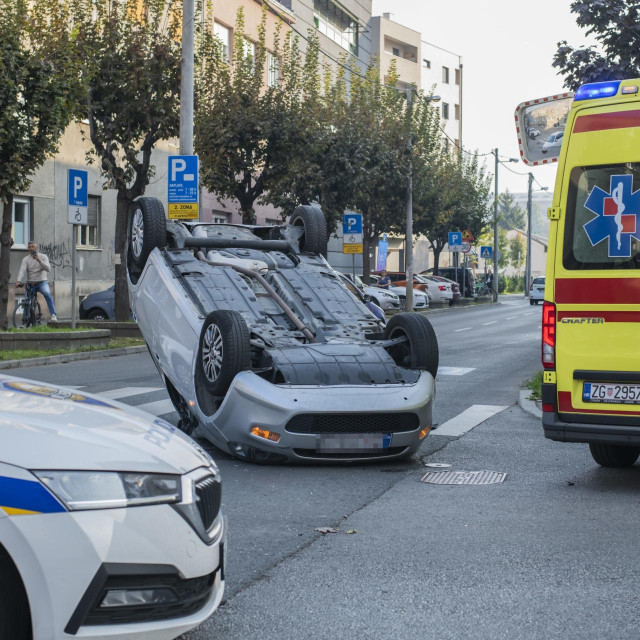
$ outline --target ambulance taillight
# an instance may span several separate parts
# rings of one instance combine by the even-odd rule
[[[556,310],[555,303],[543,302],[542,319],[542,363],[544,368],[549,369],[555,368],[556,325]]]

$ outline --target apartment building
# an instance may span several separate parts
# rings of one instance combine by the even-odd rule
[[[463,73],[462,57],[441,47],[427,42],[421,41],[421,50],[420,69],[421,77],[421,88],[427,93],[432,92],[442,98],[439,104],[441,111],[442,127],[445,133],[445,144],[453,144],[460,146],[462,139]]]

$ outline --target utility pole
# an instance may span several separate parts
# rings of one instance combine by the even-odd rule
[[[413,86],[407,89],[407,110],[409,129],[407,145],[408,157],[408,175],[406,205],[406,227],[405,250],[406,290],[406,311],[409,312],[413,311],[413,221],[412,217],[413,213],[412,196],[412,164],[411,109]]]
[[[531,238],[532,216],[532,203],[533,181],[534,180],[533,173],[529,172],[528,177],[528,189],[527,212],[527,242],[526,255],[525,278],[524,289],[525,287],[525,297],[529,297],[529,292],[531,276]]]
[[[494,177],[495,181],[494,190],[494,240],[493,263],[493,285],[494,291],[497,297],[499,291],[498,278],[498,169],[499,163],[498,148],[494,148],[495,164]]]
[[[179,149],[180,155],[193,155],[193,129],[194,107],[194,25],[195,19],[194,0],[183,0],[182,31],[182,54],[180,100],[180,142]]]

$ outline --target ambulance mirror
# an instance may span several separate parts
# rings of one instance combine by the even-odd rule
[[[564,93],[548,97],[524,102],[517,106],[515,113],[516,126],[521,158],[526,164],[533,165],[547,164],[557,162],[561,147],[568,115],[573,99],[573,93]]]

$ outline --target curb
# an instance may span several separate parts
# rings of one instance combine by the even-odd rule
[[[527,389],[525,390],[520,390],[518,404],[522,410],[537,418],[542,419],[542,412],[536,405],[534,401],[529,399],[531,391]]]
[[[51,364],[59,364],[76,361],[128,355],[146,352],[147,348],[145,344],[140,346],[123,347],[115,349],[100,350],[62,354],[18,360],[14,360],[0,361],[0,370],[12,369],[46,365]]]
[[[472,302],[464,304],[448,306],[444,306],[441,308],[433,308],[429,307],[428,309],[418,312],[426,314],[433,313],[452,312],[462,310],[467,310],[476,308],[482,306],[486,306],[495,304],[499,304],[498,302],[494,303],[491,301],[481,302]]]

